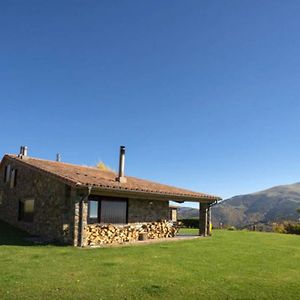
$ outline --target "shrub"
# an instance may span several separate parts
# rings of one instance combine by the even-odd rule
[[[296,223],[286,222],[285,223],[277,224],[273,224],[273,231],[279,233],[297,234],[299,234],[300,236],[300,223]]]
[[[272,227],[273,231],[277,233],[287,233],[285,227],[285,225],[284,224],[280,224],[274,223]]]
[[[287,233],[292,234],[296,234],[300,235],[300,223],[288,223],[285,225],[285,229]]]
[[[233,226],[231,226],[226,229],[232,231],[236,230],[237,229]]]

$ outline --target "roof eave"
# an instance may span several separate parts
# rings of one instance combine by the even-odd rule
[[[199,195],[200,196],[183,195],[173,194],[159,193],[151,191],[143,191],[133,190],[121,188],[113,188],[100,186],[96,186],[90,185],[92,186],[77,184],[76,188],[80,191],[81,190],[86,190],[87,186],[91,188],[93,194],[103,195],[110,196],[115,196],[126,197],[139,198],[164,201],[186,202],[198,202],[213,203],[217,201],[221,200],[221,198],[214,196],[208,196],[210,195],[205,196]]]

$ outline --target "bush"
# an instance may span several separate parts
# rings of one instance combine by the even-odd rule
[[[289,223],[285,225],[285,229],[287,233],[292,234],[296,234],[300,235],[300,223]]]
[[[284,224],[280,224],[274,223],[272,227],[273,231],[277,233],[287,233],[285,227],[285,225]]]
[[[300,235],[300,223],[296,223],[286,222],[285,223],[277,224],[273,224],[273,231],[279,233],[297,234]]]
[[[227,228],[228,230],[233,231],[237,229],[233,226],[231,226]]]

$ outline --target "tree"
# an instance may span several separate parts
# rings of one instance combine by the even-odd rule
[[[298,208],[297,211],[300,215],[300,208]]]
[[[97,163],[96,167],[99,169],[103,171],[108,171],[113,172],[113,170],[102,161],[99,161],[101,162]]]

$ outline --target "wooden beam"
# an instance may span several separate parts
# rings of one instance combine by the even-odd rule
[[[211,224],[211,208],[212,207],[208,206],[207,211],[207,235],[210,236],[212,235],[211,228],[212,227]]]
[[[161,193],[161,194],[154,192],[140,191],[136,191],[116,189],[100,187],[96,187],[92,186],[91,193],[96,195],[109,196],[132,198],[152,200],[159,201],[175,201],[181,203],[186,202],[205,202],[210,204],[216,202],[218,198],[200,198],[189,196],[181,195],[183,196],[177,195],[172,195]],[[83,187],[77,187],[77,188],[79,194],[86,191],[86,187],[82,188]]]
[[[207,203],[199,202],[199,235],[202,236],[206,237],[208,233],[207,227],[208,217],[208,205]]]

